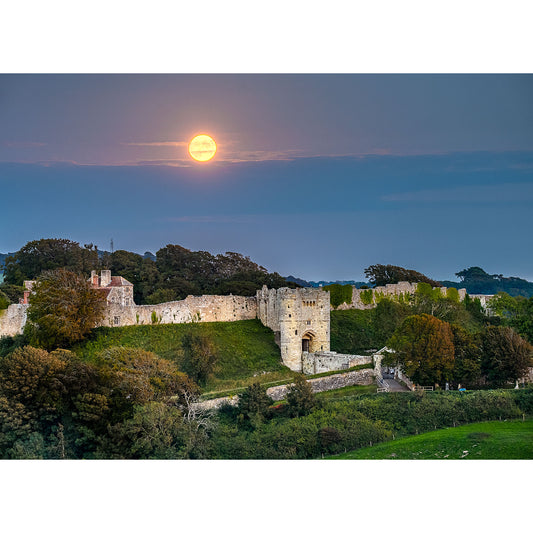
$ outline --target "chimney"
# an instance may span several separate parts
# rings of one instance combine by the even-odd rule
[[[94,287],[98,287],[99,283],[98,282],[98,275],[96,270],[92,270],[91,272],[91,276],[90,281],[92,286]]]
[[[111,282],[111,270],[102,270],[100,276],[100,286],[103,287],[107,287]]]

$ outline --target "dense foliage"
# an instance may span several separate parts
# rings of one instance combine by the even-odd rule
[[[503,325],[507,325],[513,328],[531,343],[533,343],[533,296],[528,299],[522,296],[513,297],[506,293],[502,292],[491,298],[489,304],[490,310],[502,319]]]
[[[411,282],[424,282],[436,287],[441,286],[439,282],[431,279],[419,272],[413,270],[409,270],[399,266],[391,265],[385,265],[378,264],[374,265],[371,265],[364,270],[365,275],[369,282],[375,286],[384,286],[388,284],[395,284],[402,281]]]
[[[330,284],[332,285],[323,286],[323,290],[330,292],[330,303],[336,308],[342,304],[342,303],[346,303],[350,304],[352,300],[353,288],[351,285]]]
[[[348,396],[330,400],[311,395],[303,378],[296,380],[285,403],[274,406],[258,382],[245,389],[236,407],[227,406],[218,412],[208,412],[196,406],[198,387],[172,363],[143,350],[122,347],[105,349],[90,361],[83,361],[73,353],[65,350],[47,351],[27,346],[13,351],[0,360],[0,458],[47,459],[78,458],[92,459],[147,459],[212,458],[227,459],[258,458],[277,459],[312,458],[364,447],[400,436],[477,421],[516,418],[524,414],[533,415],[533,389],[489,391]]]
[[[407,375],[420,385],[439,385],[444,387],[447,381],[451,387],[464,386],[472,388],[499,386],[521,378],[532,363],[533,348],[524,340],[507,328],[497,326],[507,324],[526,337],[533,317],[529,311],[529,300],[501,295],[494,301],[494,310],[500,312],[500,317],[485,313],[478,300],[467,297],[460,303],[456,289],[448,290],[445,294],[425,283],[419,283],[416,293],[407,299],[383,298],[374,309],[337,311],[331,312],[331,349],[341,353],[362,353],[366,350],[375,350],[387,345],[398,350],[394,357],[388,357],[384,364],[399,364]],[[488,343],[488,337],[495,339]]]
[[[497,385],[501,385],[509,381],[517,380],[523,376],[531,364],[531,357],[533,353],[533,346],[519,336],[512,328],[489,326],[481,333],[480,344],[482,356],[481,361],[481,368],[483,372],[487,377],[488,381]]]
[[[64,269],[50,270],[40,275],[30,296],[30,306],[28,310],[28,321],[25,327],[24,333],[33,345],[40,346],[47,348],[67,347],[76,342],[82,340],[97,323],[102,319],[105,307],[105,295],[100,291],[95,291],[83,276]]]
[[[409,316],[395,332],[387,344],[394,350],[394,360],[395,366],[399,365],[414,382],[421,385],[431,385],[448,381],[451,377],[455,362],[454,358],[455,352],[452,330],[449,324],[430,315],[425,314]]]
[[[100,252],[91,244],[81,246],[76,242],[65,239],[42,239],[29,242],[13,255],[6,258],[4,284],[21,286],[24,280],[34,279],[44,271],[62,268],[89,277],[92,269],[111,269],[114,275],[122,276],[134,284],[134,298],[137,304],[151,304],[182,299],[189,295],[216,294],[230,294],[251,296],[264,285],[274,288],[297,285],[287,281],[277,273],[270,273],[263,267],[253,262],[250,258],[234,252],[214,255],[204,251],[192,251],[178,245],[170,244],[159,250],[155,256],[148,254],[142,255],[120,249],[112,253]]]

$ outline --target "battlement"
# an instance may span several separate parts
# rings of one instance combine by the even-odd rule
[[[374,308],[382,298],[386,297],[400,300],[406,296],[415,294],[418,286],[417,282],[400,282],[396,284],[389,284],[372,288],[364,289],[359,289],[353,286],[352,299],[351,303],[342,303],[336,310],[358,309],[362,310]],[[466,289],[458,289],[459,297],[460,301],[463,301],[466,295]],[[448,287],[440,287],[439,289],[444,296],[447,294]]]

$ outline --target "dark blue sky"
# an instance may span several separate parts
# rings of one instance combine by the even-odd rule
[[[533,240],[531,236],[533,188],[533,75],[388,75],[234,76],[180,75],[148,76],[0,75],[0,252],[14,251],[30,240],[45,237],[64,237],[108,249],[112,237],[116,248],[154,252],[169,242],[213,252],[240,251],[271,270],[311,279],[363,279],[363,268],[376,262],[398,264],[440,279],[454,279],[453,272],[477,264],[490,272],[533,278]],[[197,132],[213,135],[220,148],[214,161],[200,166],[189,159],[185,145]]]

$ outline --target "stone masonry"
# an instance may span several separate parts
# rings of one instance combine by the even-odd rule
[[[380,300],[385,297],[394,298],[401,298],[405,295],[414,295],[417,289],[418,283],[402,282],[395,284],[389,284],[382,286],[366,289],[359,289],[353,286],[352,299],[351,303],[342,303],[336,310],[359,309],[364,310],[374,308]],[[459,297],[460,301],[464,300],[466,293],[466,289],[458,289]],[[446,295],[448,289],[445,287],[440,287],[442,294]],[[490,297],[484,296],[488,299]]]
[[[330,351],[330,293],[319,288],[279,289],[268,289],[265,285],[254,297],[206,295],[202,296],[189,296],[183,300],[151,305],[136,305],[133,298],[133,284],[120,276],[112,276],[110,270],[102,270],[99,276],[94,270],[89,280],[95,290],[104,291],[107,301],[105,316],[99,325],[114,327],[131,325],[203,322],[227,322],[259,318],[263,324],[273,330],[276,343],[280,348],[282,362],[292,370],[309,374],[346,369],[368,362],[366,356],[339,354]],[[338,309],[368,309],[374,307],[382,296],[402,298],[404,294],[412,294],[416,291],[417,283],[403,282],[367,290],[354,288],[351,304],[342,304]],[[10,305],[7,310],[0,311],[0,336],[12,336],[23,332],[26,321],[28,302],[33,282],[25,282],[25,294],[20,303]],[[459,289],[460,300],[464,299],[467,291]],[[484,305],[489,297],[485,296]],[[445,293],[447,288],[440,288]]]
[[[290,288],[268,289],[265,285],[262,290],[257,292],[257,315],[263,324],[274,331],[276,343],[280,346],[283,363],[291,369],[297,371],[302,372],[302,353],[329,352],[330,346],[330,296],[329,292],[313,288],[289,289]]]

